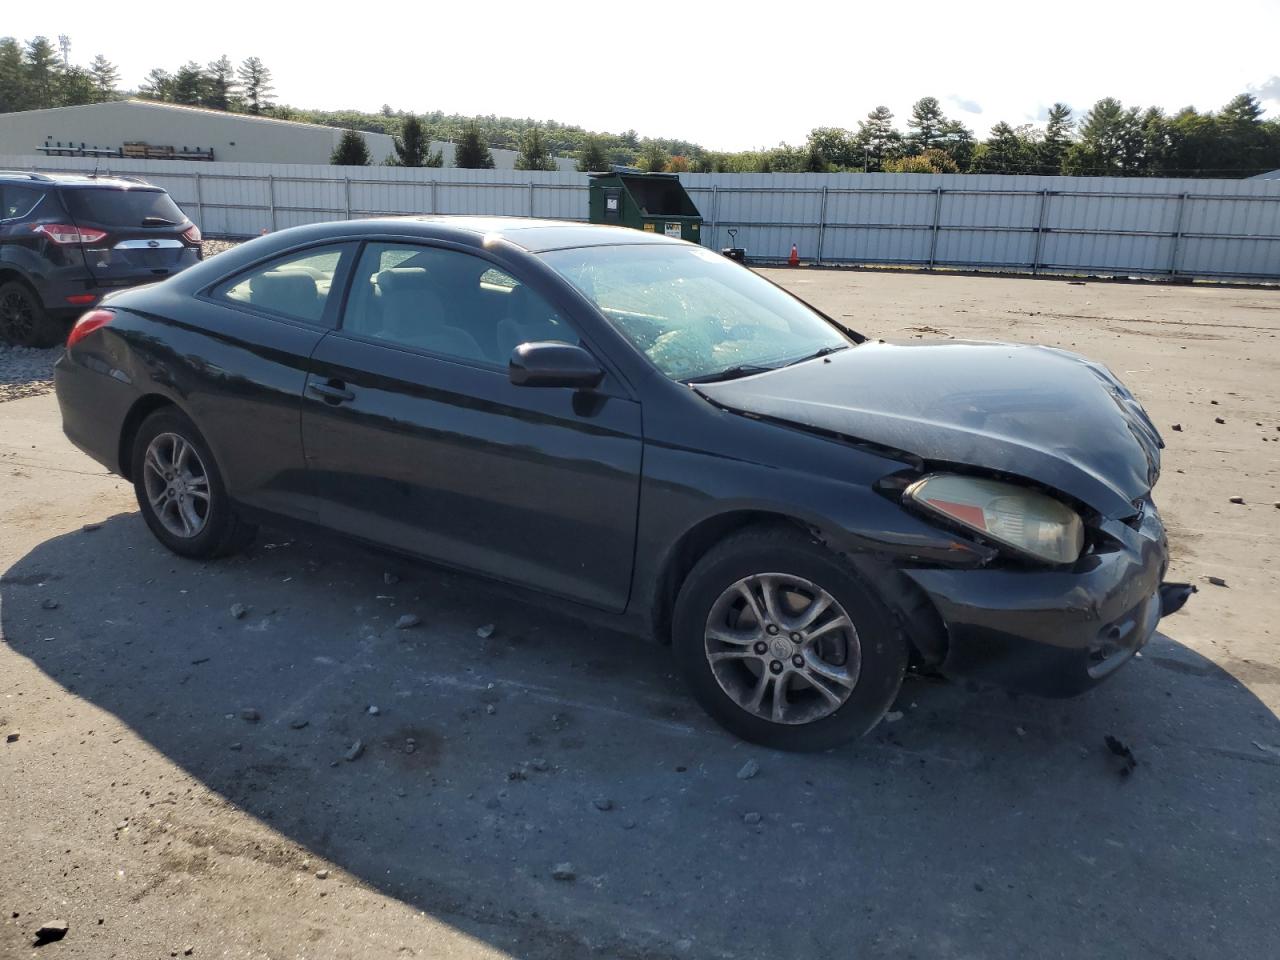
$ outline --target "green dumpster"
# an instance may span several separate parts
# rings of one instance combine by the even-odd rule
[[[676,174],[646,173],[615,170],[610,173],[591,174],[589,185],[589,219],[591,223],[619,225],[656,233],[700,244],[702,218]]]

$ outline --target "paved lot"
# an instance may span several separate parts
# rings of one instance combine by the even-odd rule
[[[249,556],[209,565],[179,560],[158,548],[137,516],[130,491],[64,442],[51,394],[0,404],[0,732],[20,736],[0,748],[0,957],[163,958],[191,946],[195,957],[268,958],[1065,957],[1272,957],[1280,954],[1274,906],[1280,901],[1280,658],[1275,649],[1280,606],[1274,551],[1280,527],[1280,292],[875,273],[774,271],[772,275],[860,329],[890,339],[949,336],[1060,342],[1107,362],[1148,405],[1170,444],[1159,492],[1179,556],[1173,573],[1203,587],[1134,665],[1083,699],[1054,703],[910,680],[898,704],[905,716],[848,748],[817,756],[775,755],[734,741],[706,720],[673,679],[666,652],[507,597],[466,578],[393,562],[340,543],[311,543],[266,530]],[[1108,733],[1132,746],[1140,766],[1123,778],[1103,742]],[[65,940],[32,951],[32,931],[55,917],[71,924]],[[422,617],[420,628],[393,628],[406,611]],[[758,776],[735,776],[754,757]],[[574,879],[552,876],[567,861]]]

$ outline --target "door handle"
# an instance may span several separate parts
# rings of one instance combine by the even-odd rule
[[[326,382],[316,382],[308,384],[308,389],[328,403],[334,404],[353,401],[355,397],[354,393],[346,388],[341,380],[330,380]]]

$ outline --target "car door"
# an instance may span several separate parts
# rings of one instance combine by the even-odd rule
[[[595,392],[512,385],[506,363],[516,343],[537,339],[580,340],[577,332],[547,299],[480,255],[442,246],[369,241],[356,264],[340,328],[323,339],[314,353],[303,408],[303,445],[325,525],[431,559],[610,610],[623,610],[628,597],[634,546],[642,446],[640,406],[613,374]]]

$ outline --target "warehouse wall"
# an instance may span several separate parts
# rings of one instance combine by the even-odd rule
[[[703,174],[681,176],[704,217],[703,243],[716,249],[729,244],[728,229],[738,229],[737,241],[757,263],[784,260],[795,242],[804,261],[828,264],[885,264],[1020,272],[1237,279],[1280,282],[1280,181],[879,174]],[[526,216],[586,220],[588,176],[578,173],[307,165],[276,165],[112,160],[111,171],[139,175],[165,187],[209,236],[246,236],[309,222],[393,214],[428,213]],[[0,155],[0,168],[70,171],[92,170],[94,160]]]

